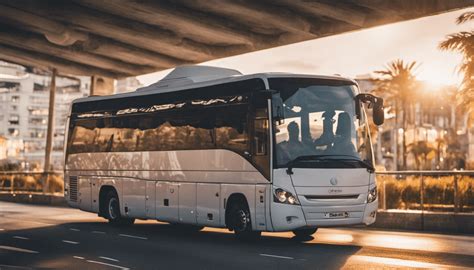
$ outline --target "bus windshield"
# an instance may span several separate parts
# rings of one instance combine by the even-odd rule
[[[305,160],[299,164],[291,164],[295,167],[318,167],[333,166],[336,162],[339,167],[357,167],[364,166],[373,167],[372,149],[368,132],[368,127],[365,120],[365,114],[357,120],[354,99],[356,86],[349,81],[337,80],[326,80],[310,78],[274,78],[269,80],[271,89],[280,92],[283,102],[284,120],[274,122],[274,131],[276,167],[287,167],[291,162]]]

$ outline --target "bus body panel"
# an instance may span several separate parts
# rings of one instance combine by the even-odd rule
[[[123,189],[121,204],[123,204],[124,211],[122,213],[129,217],[138,218],[146,218],[145,208],[146,186],[146,181],[132,178],[121,178]]]
[[[220,184],[197,183],[196,188],[197,200],[197,223],[201,225],[212,226],[217,227],[221,225],[220,218],[220,209],[221,211],[220,202],[220,191],[221,187]],[[187,195],[183,194],[179,194],[182,195]]]
[[[156,217],[156,181],[146,181],[146,188],[145,193],[146,191],[145,204],[146,208],[145,210],[146,214],[146,218],[153,219],[157,218]]]
[[[178,196],[179,206],[179,222],[187,224],[197,224],[197,205],[199,205],[197,199],[198,193],[197,195],[196,183],[179,183],[179,192]]]
[[[179,187],[178,183],[158,181],[156,185],[156,219],[158,220],[170,222],[179,222]]]
[[[134,152],[90,153],[70,154],[68,157],[66,171],[76,171],[81,174],[110,176],[167,181],[186,182],[231,183],[253,184],[260,183],[268,183],[268,181],[250,162],[243,158],[238,154],[229,150],[216,149],[214,150],[188,150],[153,152]]]

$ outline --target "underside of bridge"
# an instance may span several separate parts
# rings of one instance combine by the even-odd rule
[[[39,1],[29,0],[0,0],[0,59],[26,66],[45,68],[57,68],[61,74],[95,75],[113,78],[133,76],[161,70],[184,64],[190,64],[318,38],[389,23],[397,22],[445,12],[474,5],[474,0],[314,0],[174,0],[140,1],[117,0],[111,1],[85,0],[62,1],[52,0]]]

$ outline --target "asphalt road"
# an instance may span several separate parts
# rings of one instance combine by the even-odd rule
[[[168,224],[154,221],[139,221],[131,227],[113,227],[94,214],[86,213],[75,209],[29,205],[0,202],[0,269],[54,268],[59,269],[252,269],[362,269],[432,268],[457,269],[474,268],[474,236],[468,236],[386,231],[352,228],[321,229],[315,234],[313,239],[299,240],[294,239],[292,233],[264,233],[260,240],[250,243],[237,241],[228,230],[207,228],[199,232],[189,232]]]

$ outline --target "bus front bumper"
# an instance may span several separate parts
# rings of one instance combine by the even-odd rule
[[[273,227],[274,231],[285,231],[292,230],[304,227],[332,227],[339,226],[362,225],[369,225],[375,223],[378,203],[378,199],[373,202],[368,204],[347,205],[329,206],[310,206],[290,205],[273,203],[271,213]]]

